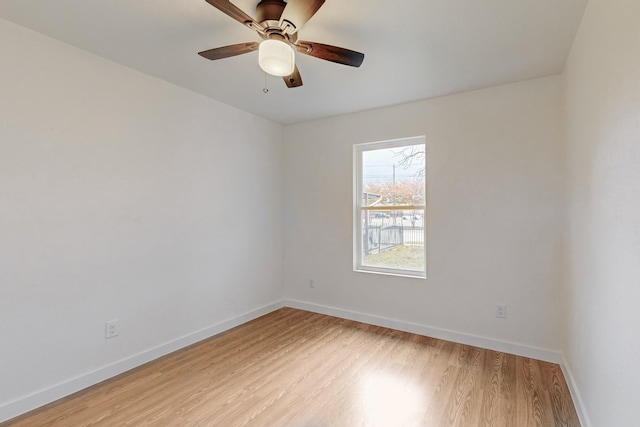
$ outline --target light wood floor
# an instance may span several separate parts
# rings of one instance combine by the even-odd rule
[[[285,308],[138,368],[10,421],[1,426],[245,426],[465,426],[580,426],[564,377],[558,365],[298,310]]]

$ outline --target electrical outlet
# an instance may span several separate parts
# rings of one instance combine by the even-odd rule
[[[315,288],[315,279],[311,278],[310,280],[309,278],[309,282],[308,284],[309,288]]]
[[[116,337],[119,335],[120,327],[119,323],[119,319],[115,319],[110,321],[105,322],[105,339],[108,339]]]
[[[497,304],[496,307],[496,317],[499,318],[506,318],[507,316],[507,308],[505,304]]]

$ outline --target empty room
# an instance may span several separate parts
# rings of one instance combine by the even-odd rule
[[[317,0],[189,0],[183,1],[1,0],[0,9],[0,426],[543,426],[632,427],[640,425],[640,43],[640,2],[636,0],[410,0],[398,2]]]

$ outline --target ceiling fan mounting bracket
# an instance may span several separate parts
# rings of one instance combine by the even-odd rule
[[[284,19],[280,25],[282,29],[282,32],[289,35],[296,34],[297,29],[295,25],[289,21]]]
[[[310,45],[302,42],[297,44],[296,43],[295,47],[297,51],[305,54],[309,54],[311,53],[313,49],[312,45]]]
[[[249,28],[257,32],[261,35],[265,34],[264,33],[264,28],[252,21],[246,21],[244,24]]]

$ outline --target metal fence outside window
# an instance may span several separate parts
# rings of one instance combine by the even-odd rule
[[[403,224],[391,224],[387,225],[381,224],[379,225],[369,225],[364,227],[363,232],[363,236],[367,236],[365,246],[367,254],[379,253],[402,245],[424,247],[424,226],[406,226]]]

